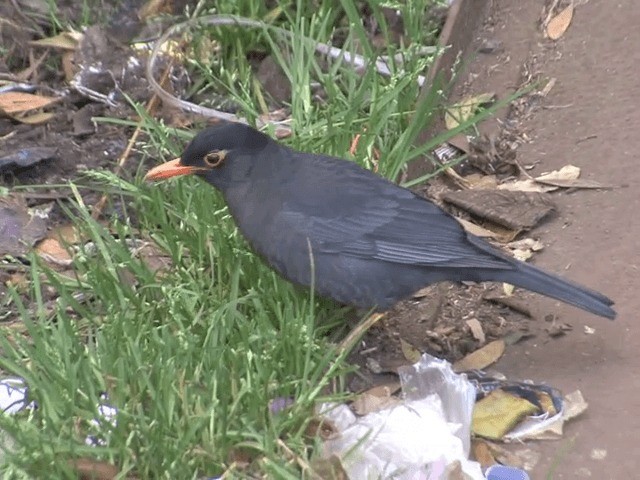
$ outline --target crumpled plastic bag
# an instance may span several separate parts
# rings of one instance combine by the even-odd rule
[[[472,412],[475,399],[475,389],[464,375],[455,374],[449,363],[425,354],[417,364],[399,369],[404,399],[402,404],[357,418],[346,405],[323,405],[320,412],[331,421],[340,433],[336,437],[325,441],[323,454],[327,457],[337,454],[350,479],[439,480],[448,478],[447,469],[459,470],[454,478],[480,480],[485,478],[478,463],[468,460]]]

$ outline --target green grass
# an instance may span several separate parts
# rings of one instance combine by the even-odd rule
[[[254,256],[239,236],[219,194],[190,177],[152,186],[141,181],[143,171],[134,179],[121,179],[107,172],[91,172],[90,181],[127,205],[124,220],[111,219],[108,227],[93,220],[76,189],[67,213],[89,241],[77,251],[71,275],[57,273],[33,256],[31,260],[30,289],[26,294],[14,291],[4,308],[18,309],[26,331],[4,328],[0,336],[0,369],[25,378],[38,409],[0,418],[0,426],[12,439],[1,468],[6,478],[76,478],[68,462],[78,457],[113,462],[126,475],[142,478],[195,478],[229,473],[230,477],[301,478],[301,466],[284,451],[278,439],[306,463],[316,456],[318,440],[306,433],[315,405],[324,400],[342,398],[344,375],[350,368],[335,347],[347,312],[285,282]],[[222,52],[208,63],[189,61],[199,95],[217,92],[233,98],[251,122],[259,115],[264,93],[253,79],[245,54],[248,49],[283,49],[277,57],[293,85],[292,112],[294,135],[286,142],[295,148],[347,157],[353,136],[363,134],[354,160],[396,180],[408,162],[431,150],[443,137],[421,146],[413,145],[418,132],[442,112],[443,91],[435,85],[417,106],[419,91],[415,78],[424,72],[428,60],[415,55],[415,46],[390,46],[382,50],[373,49],[352,3],[324,0],[311,10],[308,2],[282,3],[276,23],[291,30],[294,41],[284,50],[280,40],[261,31],[224,30]],[[406,62],[387,79],[370,70],[359,74],[337,60],[325,67],[304,37],[329,42],[336,19],[342,19],[346,50],[361,51],[368,56],[404,54]],[[178,155],[188,133],[169,129],[139,109],[148,138],[140,147],[145,154],[169,158]],[[407,37],[416,45],[435,41],[416,19],[431,3],[425,0],[396,6],[412,16]],[[135,239],[154,244],[171,259],[166,269],[154,272],[131,244]],[[219,11],[270,19],[263,2],[218,2]],[[102,394],[108,393],[108,403],[118,409],[117,425],[94,426]],[[293,406],[275,416],[269,410],[270,402],[278,397],[295,398]],[[308,84],[316,80],[325,88],[325,101],[315,101]],[[85,446],[86,435],[100,435],[105,446]],[[58,300],[48,303],[43,292],[53,287]],[[377,1],[369,5],[382,22]],[[209,36],[212,30],[203,28],[194,35]]]

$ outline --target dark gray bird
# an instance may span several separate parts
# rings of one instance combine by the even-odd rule
[[[226,124],[202,130],[190,143],[180,158],[153,168],[144,178],[157,180],[194,173],[222,192],[237,226],[254,250],[285,278],[297,284],[308,286],[313,283],[318,293],[342,303],[364,308],[385,310],[429,284],[442,281],[488,281],[505,282],[548,296],[610,319],[614,319],[613,301],[599,293],[502,254],[485,241],[465,231],[455,219],[433,203],[349,161],[324,155],[298,152],[280,144],[261,132],[243,124]]]

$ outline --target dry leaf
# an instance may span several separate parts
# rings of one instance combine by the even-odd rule
[[[595,181],[579,179],[580,173],[580,168],[572,165],[566,165],[559,170],[547,173],[535,178],[536,182],[544,185],[548,188],[552,187],[561,188],[574,188],[592,189],[605,188],[605,186]]]
[[[455,363],[453,368],[456,373],[469,370],[482,369],[496,362],[502,355],[505,349],[505,344],[503,340],[496,340],[489,343],[483,347],[471,353]]]
[[[406,341],[401,338],[400,341],[402,353],[406,360],[407,360],[413,364],[419,362],[421,357],[421,352]]]
[[[506,246],[512,249],[528,249],[536,252],[540,251],[544,249],[544,245],[541,241],[530,238],[525,238],[515,241],[509,242]]]
[[[484,344],[486,340],[486,337],[481,324],[475,317],[471,319],[466,321],[467,326],[469,327],[474,338],[482,344]]]
[[[477,173],[473,173],[465,176],[464,178],[472,189],[477,189],[481,190],[486,189],[493,189],[497,188],[498,181],[495,175],[486,175]]]
[[[476,461],[480,463],[483,469],[485,469],[494,464],[497,463],[487,442],[478,439],[474,439],[472,443],[472,447],[473,455]]]
[[[507,182],[501,184],[497,186],[497,190],[502,190],[524,192],[531,192],[544,193],[553,191],[558,189],[558,187],[548,186],[539,184],[533,179],[525,179],[523,180],[519,180]]]
[[[70,51],[67,51],[62,54],[62,68],[67,82],[71,82],[74,78],[76,74],[79,70],[78,66],[74,62],[74,52]]]
[[[48,112],[39,112],[34,114],[25,116],[12,116],[13,119],[25,124],[33,125],[37,125],[45,123],[54,117],[54,113]]]
[[[40,242],[36,247],[36,253],[47,262],[62,266],[68,266],[72,264],[72,258],[68,251],[63,247],[59,241],[53,238],[47,238]]]
[[[83,33],[72,31],[68,32],[63,32],[55,36],[41,39],[29,42],[30,45],[54,48],[71,51],[76,50],[83,37]]]
[[[70,244],[74,244],[78,243],[83,240],[80,233],[78,227],[72,224],[66,224],[57,227],[53,229],[49,237],[57,240],[63,243]]]
[[[535,178],[536,182],[547,184],[554,186],[556,181],[564,182],[577,179],[580,175],[581,171],[579,167],[572,165],[565,165],[560,169],[545,173]]]
[[[503,290],[506,296],[509,297],[514,294],[514,289],[515,289],[514,285],[506,283],[503,283]]]
[[[467,232],[479,237],[488,238],[493,238],[495,233],[485,228],[464,219],[455,217],[456,219],[463,227]]]
[[[455,128],[472,118],[480,106],[492,102],[495,97],[495,93],[490,92],[477,95],[472,97],[468,97],[448,108],[445,113],[445,120],[446,128],[450,130]]]
[[[58,98],[38,95],[21,92],[8,92],[0,94],[0,112],[10,115],[35,109],[47,106],[59,100]]]
[[[533,256],[533,252],[531,250],[527,249],[516,249],[512,251],[512,253],[513,257],[521,261],[525,262]]]
[[[571,22],[574,10],[573,2],[557,15],[549,21],[546,28],[546,32],[548,37],[553,40],[557,40],[562,37],[568,28]]]

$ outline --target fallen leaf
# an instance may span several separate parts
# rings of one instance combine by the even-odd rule
[[[580,176],[581,170],[579,167],[569,164],[564,166],[560,169],[545,173],[535,178],[536,182],[548,184],[555,186],[554,182],[561,181],[559,182],[564,182],[577,179]]]
[[[558,189],[558,187],[548,186],[538,183],[533,179],[526,179],[522,180],[519,180],[507,182],[501,184],[497,186],[497,190],[503,190],[517,192],[541,193],[545,193],[553,191]]]
[[[506,283],[503,283],[503,290],[506,296],[509,297],[513,295],[515,289],[514,285]]]
[[[0,94],[0,112],[9,115],[45,107],[59,100],[59,98],[54,97],[50,97],[21,92],[8,92]]]
[[[28,42],[30,45],[35,46],[47,47],[52,48],[71,51],[75,50],[78,46],[83,37],[83,33],[72,31],[67,32],[63,32],[55,36]]]
[[[484,190],[493,189],[497,188],[498,184],[498,178],[494,175],[487,175],[476,173],[470,174],[464,177],[471,189],[475,189]]]
[[[63,243],[70,244],[74,244],[79,243],[82,239],[82,237],[78,227],[72,224],[65,224],[54,228],[49,236],[49,238],[55,239]]]
[[[485,334],[481,324],[475,317],[466,321],[467,326],[469,327],[474,338],[480,342],[480,344],[484,344],[486,340]]]
[[[478,109],[483,105],[492,102],[495,97],[495,93],[489,92],[470,97],[468,97],[448,108],[445,113],[445,120],[446,128],[450,130],[471,119]]]
[[[513,257],[521,261],[525,262],[533,256],[533,254],[532,250],[526,249],[516,249],[512,251],[512,253]]]
[[[606,186],[598,182],[590,180],[579,179],[580,173],[580,169],[572,165],[567,165],[559,170],[548,173],[535,178],[535,182],[545,185],[547,189],[552,187],[561,188],[569,188],[592,189],[607,188]]]
[[[532,314],[530,309],[525,303],[520,301],[515,298],[507,296],[507,297],[489,295],[484,297],[485,300],[505,306],[530,318],[532,318]],[[508,341],[506,345],[509,345]],[[506,342],[506,336],[505,339]]]
[[[470,370],[483,369],[497,361],[502,355],[505,349],[505,345],[504,341],[499,339],[491,342],[479,349],[469,354],[454,364],[453,368],[456,373]]]
[[[402,353],[406,360],[413,364],[419,362],[421,357],[421,352],[405,340],[401,338],[400,341]]]
[[[66,81],[71,82],[79,70],[78,66],[74,63],[75,57],[74,52],[70,51],[65,51],[62,55],[62,67]]]
[[[458,222],[462,225],[467,232],[479,237],[488,238],[493,238],[495,233],[490,230],[469,221],[461,218],[455,217]]]
[[[550,20],[546,28],[546,32],[548,37],[553,40],[557,40],[562,37],[568,28],[571,22],[574,10],[573,2],[571,4]]]
[[[541,241],[530,238],[525,238],[515,241],[509,242],[506,246],[512,249],[528,249],[534,252],[538,252],[544,249],[544,245]]]
[[[24,116],[20,115],[12,116],[13,119],[21,123],[31,125],[38,125],[43,124],[47,122],[52,118],[53,118],[55,114],[50,112],[40,112],[33,114]]]
[[[38,243],[35,250],[40,257],[47,262],[60,266],[71,266],[73,259],[69,252],[63,247],[59,241],[53,238],[47,238]]]
[[[492,465],[497,463],[487,442],[475,438],[472,442],[472,446],[473,456],[478,463],[485,469]]]
[[[517,456],[507,449],[501,445],[497,443],[487,441],[486,443],[492,455],[499,464],[511,466],[517,468],[522,468],[521,460]]]

